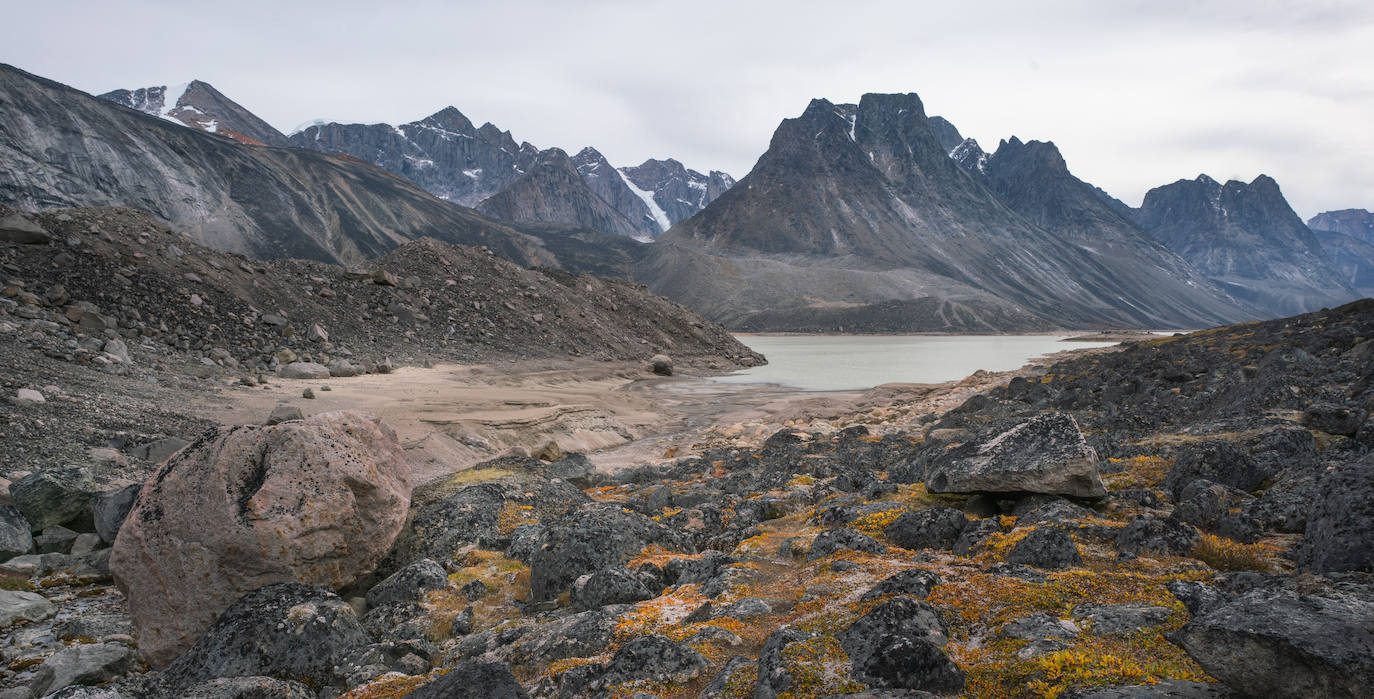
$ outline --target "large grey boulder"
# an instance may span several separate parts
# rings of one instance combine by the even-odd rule
[[[336,595],[325,590],[296,583],[280,583],[266,586],[248,593],[225,610],[188,650],[177,658],[158,676],[157,687],[162,696],[182,696],[184,691],[216,678],[261,676],[298,681],[316,688],[341,687],[344,680],[336,672],[354,652],[368,645],[370,641],[352,608]]]
[[[1283,590],[1256,589],[1203,612],[1171,638],[1211,675],[1242,695],[1261,697],[1367,697],[1374,684],[1374,597],[1366,587],[1362,595],[1330,591],[1306,596]]]
[[[136,654],[131,647],[122,643],[98,643],[94,644],[75,644],[59,651],[46,659],[36,670],[29,687],[35,696],[43,696],[54,690],[73,685],[96,685],[104,683],[128,673],[137,666]]]
[[[1359,571],[1374,572],[1374,457],[1367,457],[1357,463],[1341,466],[1322,477],[1317,484],[1317,496],[1310,509],[1305,535],[1298,548],[1298,563],[1301,569],[1319,573],[1339,571]]]
[[[112,544],[115,540],[119,531],[132,508],[142,488],[142,484],[133,484],[119,489],[98,493],[91,497],[91,510],[96,532],[102,541]]]
[[[115,542],[109,565],[137,626],[140,651],[157,668],[190,645],[224,609],[247,592],[272,583],[296,581],[337,590],[364,579],[384,557],[404,523],[409,504],[411,471],[395,433],[374,416],[351,411],[320,414],[275,426],[215,427],[171,459],[144,485]]]
[[[569,671],[558,678],[562,696],[609,696],[605,692],[610,687],[634,681],[683,683],[698,677],[709,666],[706,658],[690,648],[659,635],[649,635],[636,638],[623,645],[605,665],[585,665]]]
[[[0,242],[23,244],[45,244],[50,242],[51,238],[45,229],[16,212],[0,219]]]
[[[6,561],[16,556],[27,554],[33,549],[33,541],[31,527],[17,508],[9,505],[2,505],[0,509],[0,562]]]
[[[292,379],[307,379],[311,380],[331,378],[330,369],[323,365],[313,362],[293,362],[280,368],[278,373],[281,378]]]
[[[1097,453],[1086,441],[1073,417],[1063,413],[1052,413],[1035,417],[991,438],[962,445],[941,456],[926,478],[928,491],[938,493],[1035,493],[1099,499],[1107,494],[1099,475]]]
[[[75,520],[87,512],[89,501],[95,490],[94,482],[89,472],[80,466],[70,465],[44,469],[30,474],[13,482],[9,488],[14,505],[36,532],[55,525],[63,525]]]
[[[420,602],[428,591],[443,589],[448,585],[447,575],[443,566],[430,559],[423,559],[401,569],[369,589],[366,595],[367,606],[375,608],[391,605]]]
[[[0,628],[6,627],[20,620],[38,621],[50,618],[56,614],[57,609],[53,604],[40,594],[32,592],[22,591],[0,590]]]

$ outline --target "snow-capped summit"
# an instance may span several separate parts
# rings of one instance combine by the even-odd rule
[[[205,82],[194,80],[186,83],[140,88],[133,90],[119,89],[100,95],[100,98],[188,127],[224,136],[247,144],[282,146],[288,145],[286,137],[270,125]]]

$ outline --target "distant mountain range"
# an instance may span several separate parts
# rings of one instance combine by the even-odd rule
[[[1155,188],[1138,210],[1074,176],[1054,143],[1007,138],[990,154],[943,117],[928,117],[917,95],[867,95],[854,105],[813,100],[800,117],[784,120],[753,170],[737,184],[723,172],[700,174],[669,158],[617,169],[597,150],[540,149],[488,123],[477,127],[453,106],[402,126],[313,123],[287,137],[204,82],[109,92],[100,98],[0,65],[0,202],[31,209],[59,206],[120,205],[146,209],[208,245],[257,257],[304,257],[347,264],[365,261],[418,236],[485,246],[518,262],[635,279],[735,329],[817,331],[999,331],[1083,327],[1197,327],[1327,307],[1374,289],[1374,216],[1359,209],[1325,213],[1303,224],[1270,177],[1221,185],[1205,176]]]

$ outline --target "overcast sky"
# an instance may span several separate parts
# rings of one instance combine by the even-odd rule
[[[852,102],[865,92],[918,92],[929,114],[943,115],[990,151],[1006,136],[1055,141],[1075,174],[1136,206],[1150,187],[1206,172],[1219,180],[1274,176],[1303,218],[1331,208],[1374,208],[1374,4],[1367,0],[1099,1],[882,2],[585,0],[560,2],[323,2],[242,0],[232,3],[81,0],[1,1],[3,61],[92,93],[203,79],[285,132],[312,118],[365,123],[414,121],[452,103],[478,124],[489,121],[542,148],[595,146],[617,165],[636,164],[649,157],[675,157],[697,170],[723,169],[740,178],[753,166],[781,118],[799,115],[812,96]]]

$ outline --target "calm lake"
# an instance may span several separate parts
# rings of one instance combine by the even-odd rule
[[[1110,342],[1062,342],[1065,335],[959,336],[789,335],[746,335],[737,336],[740,341],[768,358],[769,364],[715,378],[722,382],[775,384],[812,391],[832,391],[866,389],[880,384],[896,382],[936,383],[963,378],[978,370],[1003,371],[1018,368],[1033,358],[1068,349],[1112,346]]]

